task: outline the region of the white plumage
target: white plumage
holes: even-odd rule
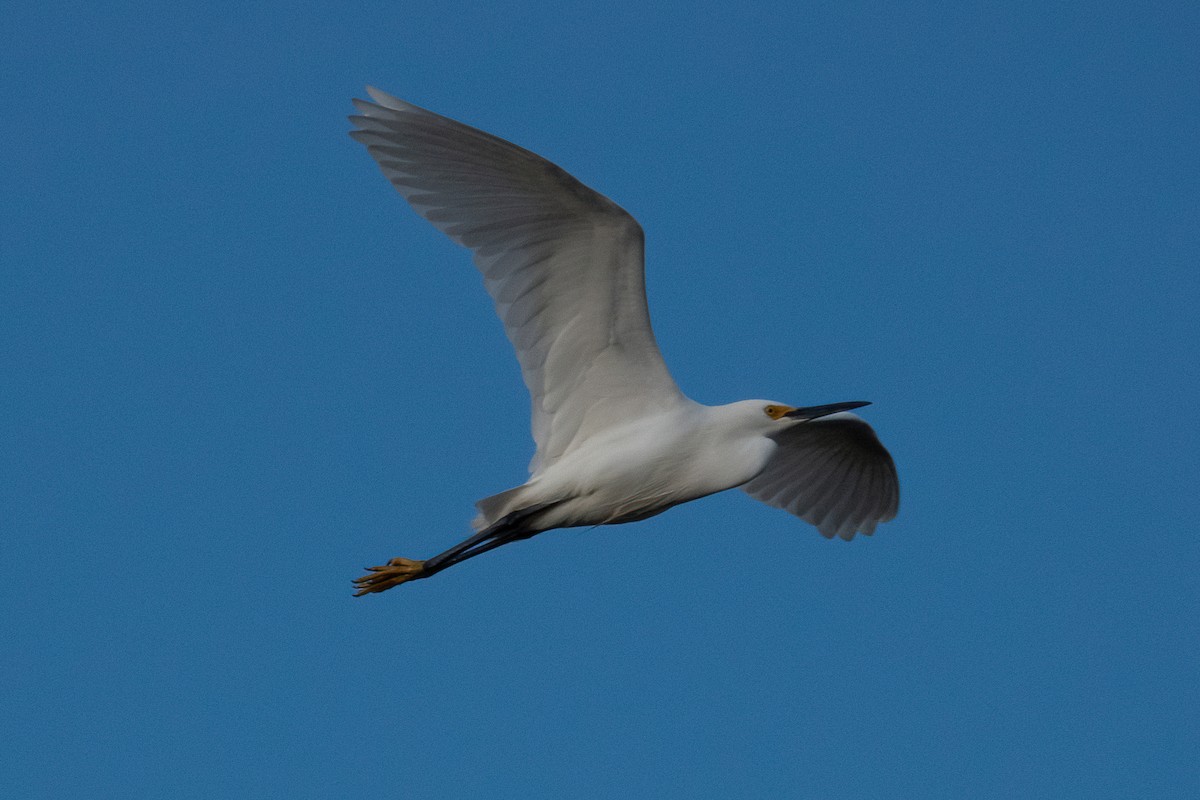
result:
[[[897,513],[898,485],[892,460],[865,421],[843,411],[866,403],[847,403],[801,409],[757,399],[709,408],[685,397],[667,371],[651,329],[644,288],[642,228],[626,211],[541,157],[501,139],[369,88],[373,102],[356,100],[353,137],[363,143],[401,195],[438,229],[470,250],[513,346],[530,393],[535,451],[527,483],[478,503],[477,535],[427,562],[394,559],[357,580],[360,594],[379,591],[409,580],[425,577],[499,545],[553,528],[623,522],[649,517],[679,503],[739,485],[759,499],[804,518],[828,537],[868,533]]]

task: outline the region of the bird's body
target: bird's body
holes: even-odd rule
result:
[[[854,402],[800,408],[760,399],[706,407],[687,398],[673,382],[654,340],[645,299],[642,230],[631,216],[551,163],[508,142],[371,89],[372,102],[359,101],[353,136],[366,145],[388,178],[416,210],[454,240],[470,248],[517,354],[532,401],[532,428],[537,448],[526,484],[479,501],[475,536],[427,561],[395,559],[356,580],[359,594],[378,592],[434,573],[498,546],[551,529],[630,522],[648,518],[681,503],[735,487],[804,518],[829,537],[851,538],[896,515],[899,488],[892,460],[867,424],[847,411],[867,404]]]
[[[742,485],[761,472],[778,445],[765,435],[753,435],[759,418],[771,422],[760,411],[767,402],[751,401],[712,407],[689,402],[642,417],[600,432],[525,484],[503,505],[476,520],[476,527],[482,529],[524,506],[549,504],[528,522],[545,530],[636,521],[653,516],[678,504]]]

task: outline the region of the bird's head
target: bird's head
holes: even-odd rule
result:
[[[729,428],[768,436],[772,436],[797,425],[838,413],[869,405],[866,401],[855,401],[805,407],[797,407],[770,400],[747,400],[711,408],[724,420],[723,425]]]
[[[866,405],[870,405],[869,401],[852,401],[844,403],[830,403],[823,405],[788,405],[763,401],[760,405],[762,415],[775,422],[805,422],[856,408],[862,408]]]

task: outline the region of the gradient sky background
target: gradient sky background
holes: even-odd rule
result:
[[[32,798],[1195,797],[1200,789],[1198,367],[1200,363],[1200,13],[1194,3],[811,4],[441,3],[9,3],[0,40],[3,234],[0,255],[0,594],[3,618],[0,795]],[[370,83],[539,151],[630,210],[647,229],[650,302],[661,346],[682,388],[703,403],[762,396],[804,405],[858,398],[901,469],[902,515],[870,539],[829,543],[803,522],[732,491],[627,527],[550,533],[384,596],[352,600],[350,581],[365,563],[434,554],[467,535],[474,500],[521,482],[530,452],[526,391],[469,257],[410,211],[347,132],[351,99]]]

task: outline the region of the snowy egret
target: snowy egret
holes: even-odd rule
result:
[[[353,581],[360,596],[434,574],[494,548],[556,528],[625,523],[652,517],[675,505],[737,487],[812,524],[827,538],[868,534],[897,513],[900,489],[893,461],[868,424],[848,411],[868,403],[847,402],[805,407],[754,399],[710,408],[686,398],[669,375],[651,329],[644,288],[642,228],[627,212],[546,160],[511,143],[368,87],[373,102],[355,99],[354,138],[365,145],[386,176],[413,208],[452,240],[469,248],[516,353],[532,402],[532,431],[536,446],[527,483],[478,501],[473,537],[425,561],[395,558]]]

